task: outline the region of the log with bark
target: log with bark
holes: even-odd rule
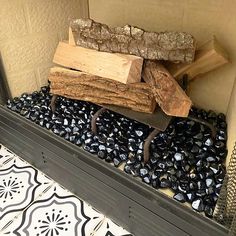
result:
[[[145,82],[149,84],[152,88],[153,93],[155,97],[156,101],[162,109],[166,114],[172,116],[187,117],[192,104],[190,99],[185,93],[174,78],[170,74],[165,68],[164,66],[157,62],[147,60],[146,62],[145,60],[142,76]]]
[[[122,83],[133,83],[141,81],[141,74],[143,62],[142,58],[137,56],[114,53],[100,52],[98,51],[77,46],[76,47],[64,42],[59,42],[58,46],[54,55],[53,62],[60,65],[70,68],[83,71],[92,74],[102,77],[112,79],[118,81]]]
[[[123,27],[118,27],[112,28],[107,26],[107,25],[96,22],[90,19],[77,19],[71,21],[70,26],[71,31],[70,34],[70,38],[73,34],[74,38],[69,40],[73,43],[76,43],[76,45],[101,51],[108,52],[116,52],[128,54],[131,54],[142,57],[145,59],[150,59],[165,60],[183,62],[191,62],[194,60],[195,48],[195,40],[192,35],[184,32],[146,32],[139,28],[127,25]]]
[[[148,113],[153,113],[156,106],[156,102],[150,87],[148,84],[140,82],[141,83],[123,84],[116,81],[89,74],[88,73],[76,71],[58,67],[55,67],[50,70],[49,77],[51,93],[57,95],[80,100],[93,102],[99,104],[111,104],[126,107],[136,111]]]
[[[184,74],[187,74],[189,79],[192,79],[200,75],[204,74],[217,68],[227,63],[229,63],[229,57],[227,53],[222,47],[216,39],[214,36],[213,39],[204,44],[196,50],[196,53],[194,62],[190,64],[183,63],[176,64],[167,62],[166,66],[167,70],[171,73],[174,78],[178,80],[182,78]]]

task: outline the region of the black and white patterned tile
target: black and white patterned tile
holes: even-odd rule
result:
[[[83,201],[79,199],[74,195],[57,184],[54,184],[47,192],[43,194],[32,204],[26,209],[23,212],[12,224],[2,232],[2,235],[9,235],[24,236],[28,235],[33,236],[58,236],[56,235],[65,236],[87,236],[94,235],[94,231],[97,227],[103,221],[105,217],[100,213]]]
[[[132,236],[129,232],[124,229],[109,219],[107,218],[106,217],[103,221],[103,222],[96,232],[95,231],[94,236]]]
[[[19,157],[15,156],[7,161],[0,167],[0,230],[2,229],[26,208],[36,200],[45,189],[48,189],[54,182],[38,170],[26,162],[22,160]]]
[[[15,157],[15,154],[8,149],[4,146],[1,144],[0,145],[0,167],[4,165],[5,162],[7,162]]]
[[[13,153],[1,144],[0,146],[0,235],[17,236],[94,236],[131,236],[128,232],[105,217],[105,216],[58,184],[28,163]]]

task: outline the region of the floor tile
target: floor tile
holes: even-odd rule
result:
[[[51,186],[54,182],[32,166],[15,155],[12,159],[4,163],[0,168],[0,230],[10,221],[19,214],[27,207],[38,198],[40,194]]]
[[[124,229],[116,224],[114,222],[107,218],[106,217],[102,224],[99,228],[94,234],[94,236],[132,236],[129,232]]]
[[[26,235],[35,236],[52,236],[56,235],[65,236],[125,236],[131,235],[125,230],[114,223],[85,202],[81,200],[28,163],[0,144],[0,235],[22,236]]]
[[[94,231],[101,223],[105,217],[83,201],[79,199],[74,195],[57,184],[54,184],[47,192],[43,194],[33,203],[26,209],[23,212],[11,225],[2,232],[2,235],[15,235],[24,236],[28,235],[33,236],[54,236],[58,235],[63,236],[87,236],[94,235]]]
[[[0,145],[0,168],[3,164],[3,163],[8,161],[12,159],[15,155],[14,153],[13,153],[4,146],[1,144]]]

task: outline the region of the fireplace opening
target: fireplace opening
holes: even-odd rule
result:
[[[167,2],[157,1],[134,0],[120,1],[96,0],[51,1],[13,1],[4,1],[0,10],[1,21],[0,48],[2,63],[0,67],[0,142],[9,147],[18,154],[23,154],[28,161],[63,183],[72,191],[79,193],[78,188],[83,189],[81,195],[135,235],[193,235],[234,235],[236,231],[235,185],[236,95],[236,80],[235,15],[233,11],[236,3],[226,1],[210,2],[176,2],[171,0]]]

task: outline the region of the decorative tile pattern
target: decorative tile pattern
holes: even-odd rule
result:
[[[132,236],[129,232],[124,229],[116,224],[114,222],[107,218],[106,217],[102,224],[94,234],[94,236]]]
[[[1,144],[0,145],[0,167],[2,166],[4,162],[6,162],[10,160],[14,157],[15,157],[14,153],[13,153]]]
[[[39,171],[19,158],[15,156],[13,158],[4,164],[0,168],[0,230],[22,211],[36,200],[42,192],[53,184],[52,180],[45,176]]]
[[[26,209],[18,217],[12,225],[3,231],[3,235],[17,235],[22,236],[26,235],[43,236],[54,236],[58,235],[63,236],[86,236],[94,234],[94,230],[96,226],[101,224],[101,223],[105,217],[90,206],[66,190],[61,187],[57,184],[56,184],[46,192],[43,194],[33,203]]]
[[[0,144],[0,235],[21,236],[109,236],[131,236],[128,232],[114,223],[85,202],[81,200],[32,166]]]

